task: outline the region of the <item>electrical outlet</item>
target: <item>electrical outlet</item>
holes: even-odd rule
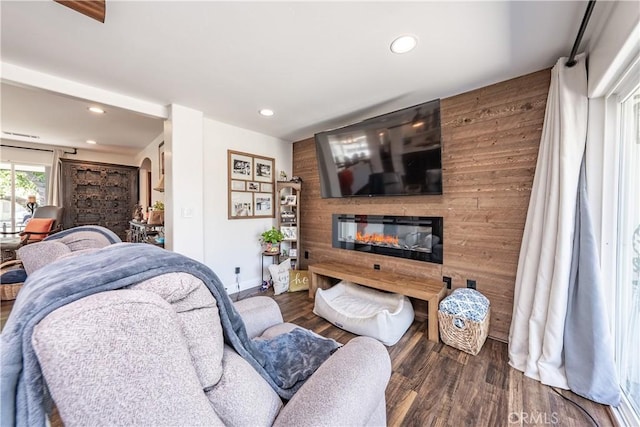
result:
[[[467,279],[467,288],[476,289],[476,280],[473,280]]]
[[[235,267],[235,274],[240,274],[240,267]]]
[[[443,276],[443,282],[446,283],[447,289],[451,289],[452,285],[452,281],[451,277]]]
[[[380,270],[380,265],[378,264],[374,264],[374,266],[373,266],[375,270]]]
[[[304,252],[304,257],[305,259],[309,259],[309,252],[307,251]]]

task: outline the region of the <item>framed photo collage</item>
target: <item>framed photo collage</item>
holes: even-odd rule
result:
[[[238,219],[274,217],[274,205],[275,159],[236,151],[228,150],[228,219]]]

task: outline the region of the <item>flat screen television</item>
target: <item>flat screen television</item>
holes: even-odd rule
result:
[[[422,195],[442,195],[441,135],[440,100],[435,100],[365,120],[361,122],[336,129],[315,134],[321,194],[322,198]]]

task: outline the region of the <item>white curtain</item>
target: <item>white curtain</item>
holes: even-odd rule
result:
[[[60,158],[64,158],[64,150],[58,149],[53,149],[53,155],[52,164],[49,171],[49,179],[47,193],[47,205],[61,206],[60,187],[61,183],[60,174]]]
[[[539,380],[545,384],[568,389],[563,359],[563,340],[571,267],[579,175],[586,141],[588,111],[586,61],[585,55],[578,55],[575,67],[565,67],[566,58],[560,58],[552,69],[550,86],[536,169],[521,248],[515,287],[513,314],[509,338],[509,363],[529,377]]]

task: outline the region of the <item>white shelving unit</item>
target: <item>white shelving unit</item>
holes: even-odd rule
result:
[[[276,183],[276,216],[278,227],[285,236],[285,240],[281,244],[281,249],[280,260],[290,258],[292,270],[299,267],[299,259],[302,255],[302,249],[300,231],[300,219],[301,183],[297,182],[282,182],[280,181]]]

